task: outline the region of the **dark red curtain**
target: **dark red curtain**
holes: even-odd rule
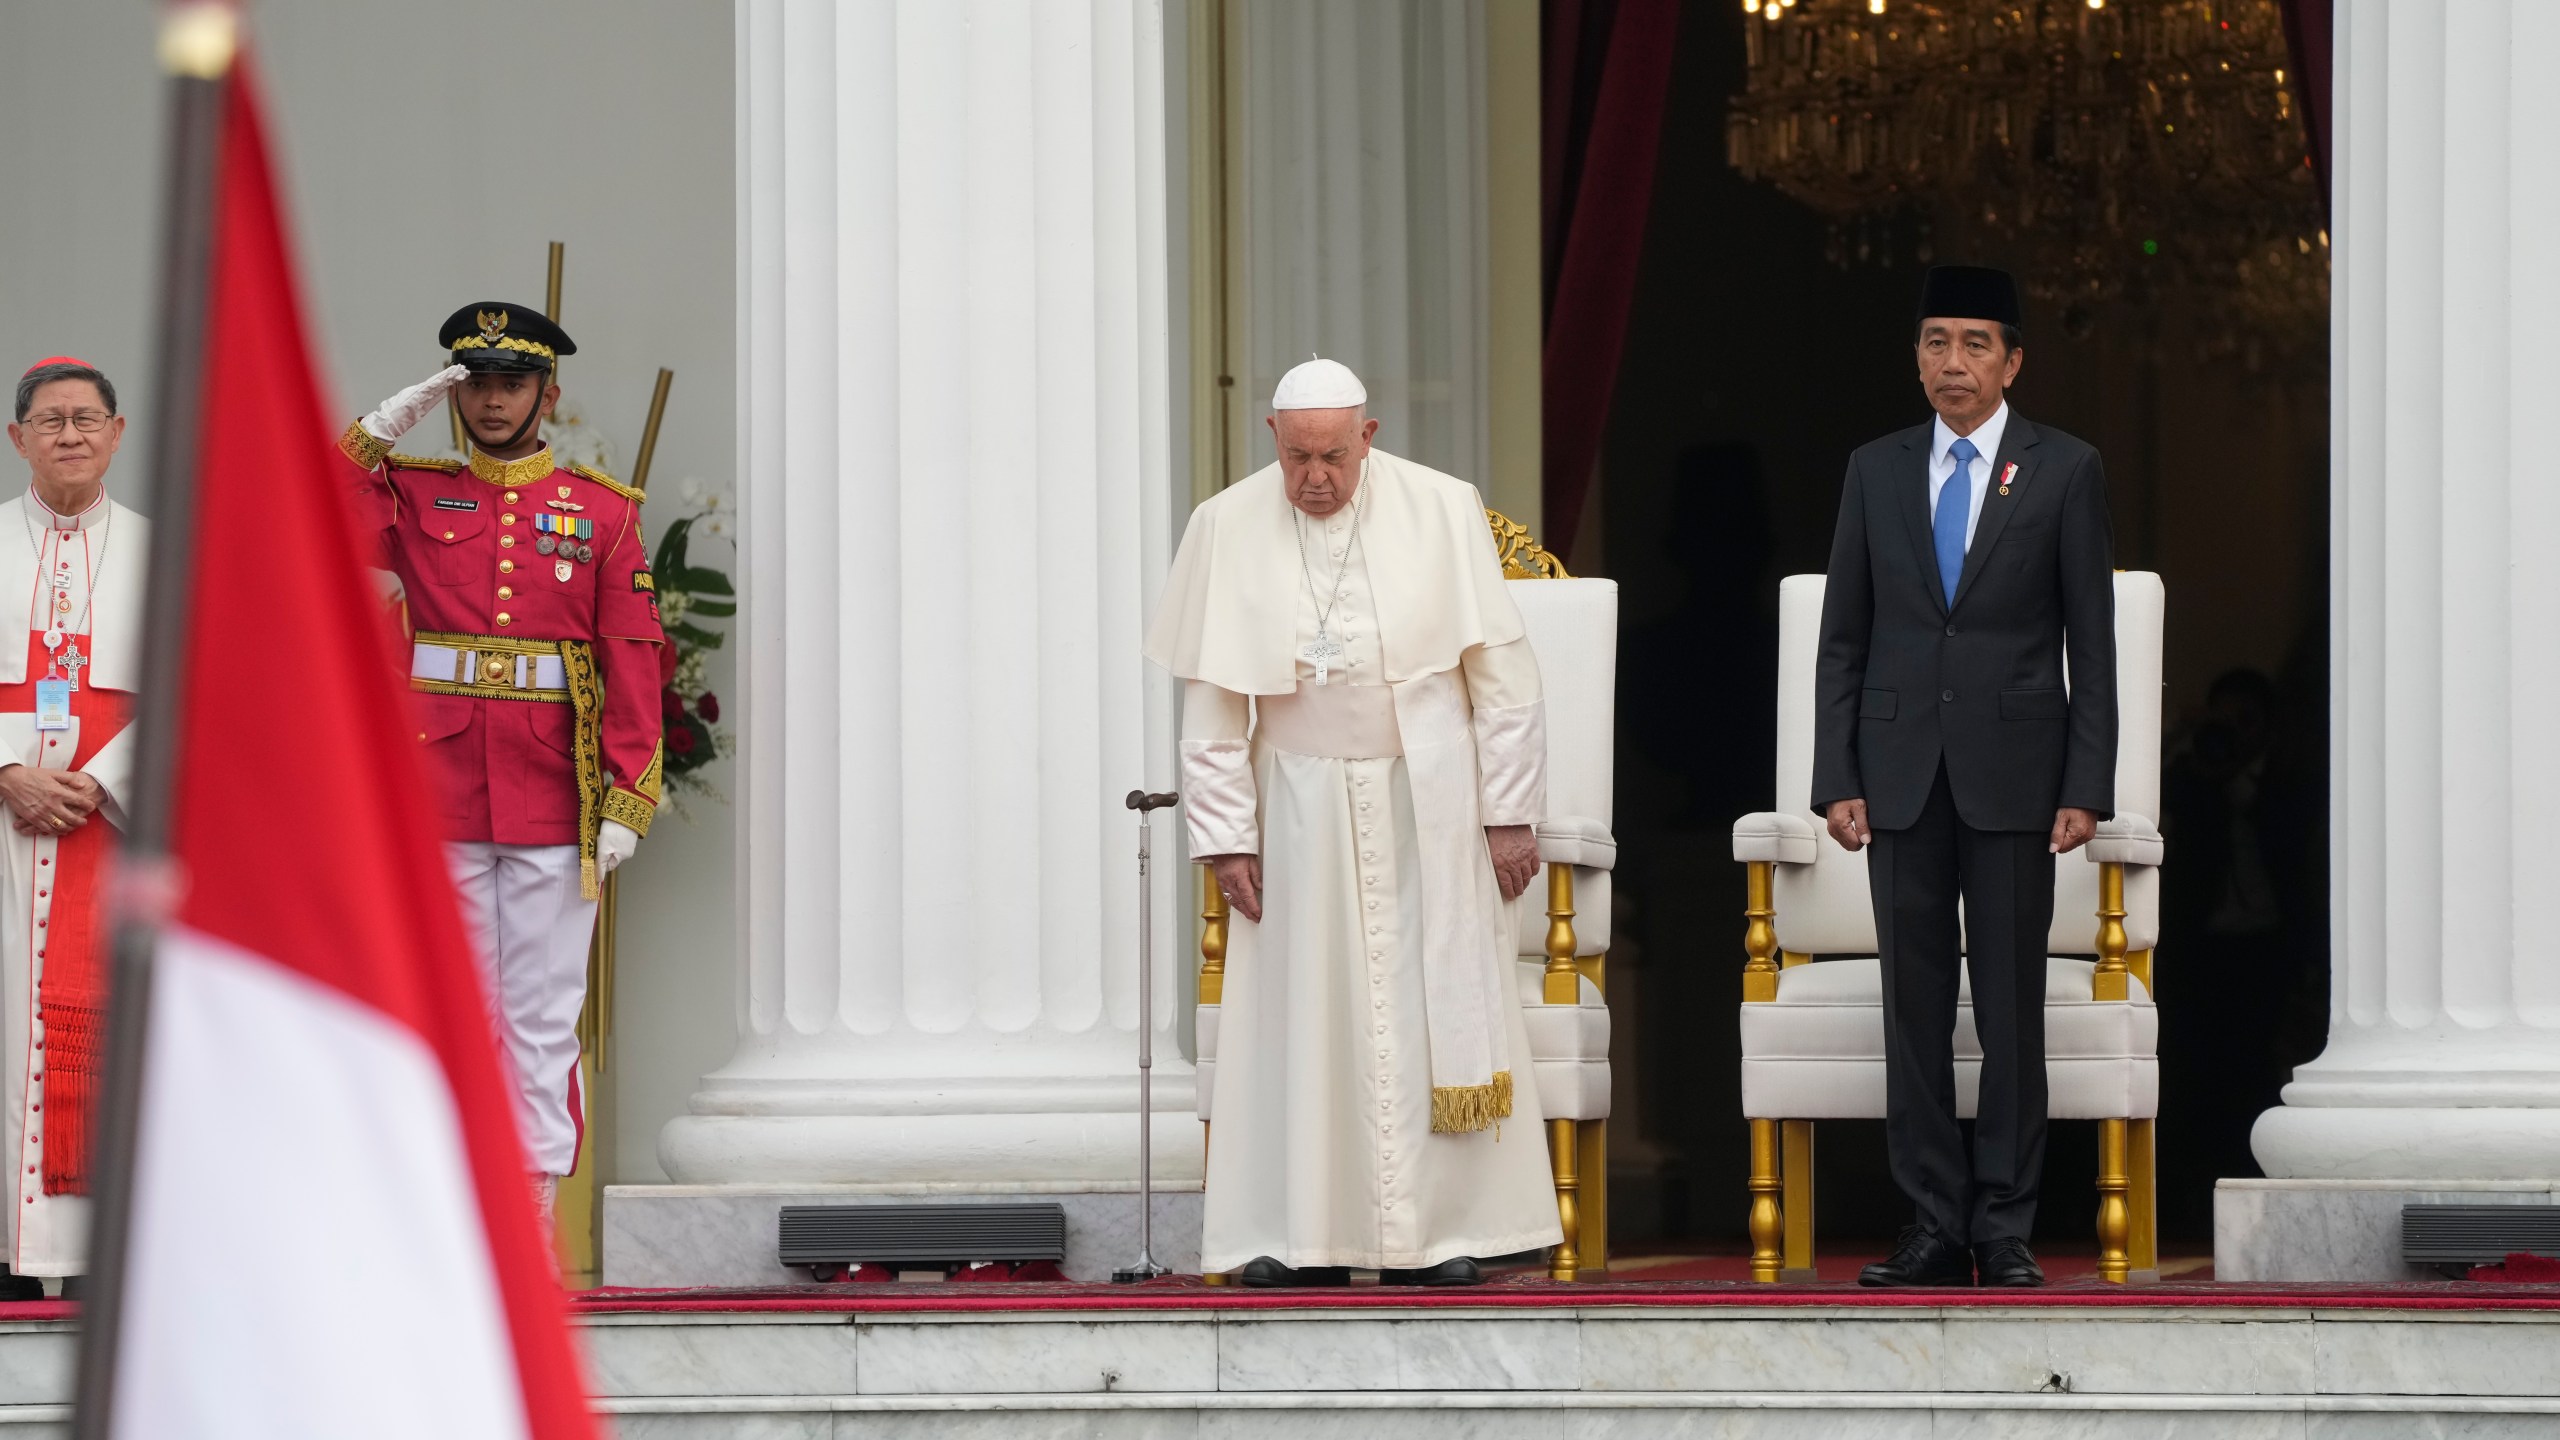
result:
[[[1571,552],[1602,442],[1634,295],[1654,179],[1679,17],[1679,0],[1542,0],[1542,169],[1544,296],[1542,542],[1561,556]]]
[[[2279,0],[2292,64],[2290,77],[2304,122],[2325,211],[2331,194],[2333,115],[2333,36],[2334,0]]]

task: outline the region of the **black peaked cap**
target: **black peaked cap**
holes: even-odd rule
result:
[[[565,331],[545,316],[539,307],[484,301],[462,307],[445,322],[438,335],[439,344],[451,352],[453,362],[479,372],[534,372],[550,370],[558,358],[576,353],[576,346]]]

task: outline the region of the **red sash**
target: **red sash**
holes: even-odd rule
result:
[[[107,926],[103,911],[104,872],[115,841],[104,815],[93,814],[87,822],[57,839],[51,861],[39,860],[30,901],[51,898],[49,920],[31,923],[30,952],[43,960],[37,1005],[44,1036],[36,1043],[52,1113],[42,1133],[45,1194],[86,1193],[95,1104],[101,1083],[108,969]],[[71,713],[78,721],[78,741],[68,764],[43,768],[79,769],[130,723],[131,696],[83,684],[71,694]],[[36,686],[51,659],[38,632],[30,632],[24,682],[0,685],[0,714],[36,711]],[[37,732],[39,746],[59,741],[63,732]],[[74,637],[86,649],[89,637]]]

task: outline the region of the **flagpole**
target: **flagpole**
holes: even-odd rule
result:
[[[170,858],[171,814],[193,562],[195,491],[218,165],[227,82],[237,47],[237,17],[230,5],[199,0],[171,5],[163,16],[158,44],[169,98],[169,131],[152,389],[158,410],[138,509],[152,519],[140,689],[133,718],[138,754],[119,866],[104,1081],[92,1168],[93,1221],[75,1395],[74,1440],[109,1440],[127,1274],[149,993],[158,929],[181,889]]]

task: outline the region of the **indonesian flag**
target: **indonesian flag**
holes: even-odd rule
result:
[[[250,76],[232,69],[219,163],[179,765],[171,823],[185,894],[160,944],[150,1005],[121,1344],[116,1358],[114,1432],[125,1437],[585,1437],[593,1433],[469,946],[342,498],[328,462],[329,436]]]

